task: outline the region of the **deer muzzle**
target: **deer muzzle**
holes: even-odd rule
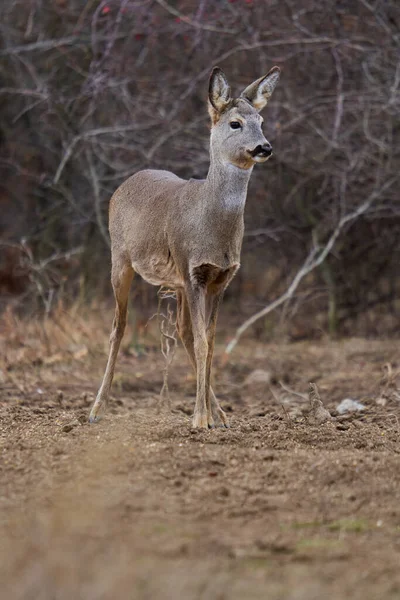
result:
[[[265,160],[272,155],[272,147],[270,143],[266,142],[265,144],[259,145],[253,150],[249,151],[250,154],[253,158],[256,161],[261,159],[261,161]]]

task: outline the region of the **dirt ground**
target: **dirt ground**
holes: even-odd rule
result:
[[[156,409],[162,381],[163,358],[155,346],[138,358],[126,347],[119,360],[110,410],[101,423],[89,426],[86,419],[105,365],[104,349],[74,346],[68,355],[56,351],[35,359],[35,342],[25,343],[22,334],[1,341],[0,450],[0,568],[1,598],[42,600],[170,599],[245,600],[400,599],[400,455],[399,432],[400,402],[400,343],[393,341],[350,340],[271,344],[244,341],[224,366],[220,346],[216,351],[215,386],[232,428],[201,432],[191,430],[190,417],[194,403],[195,383],[183,350],[177,352],[169,377],[172,411]],[[317,383],[323,403],[335,418],[318,426],[308,416],[307,388],[310,381]],[[334,409],[343,398],[357,399],[366,406],[362,412],[339,416]],[[264,375],[249,377],[258,368]]]

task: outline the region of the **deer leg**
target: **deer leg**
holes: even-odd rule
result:
[[[206,368],[206,384],[210,391],[210,399],[216,413],[224,426],[229,427],[228,420],[225,413],[222,409],[211,387],[210,381],[211,377],[211,370],[214,347],[217,319],[220,303],[223,295],[223,291],[210,296],[210,308],[207,329],[208,350]],[[211,412],[211,405],[209,409]]]
[[[95,401],[91,410],[89,420],[91,423],[99,421],[108,404],[109,394],[114,374],[115,365],[121,341],[125,330],[127,310],[128,295],[134,272],[131,266],[125,263],[113,264],[111,277],[116,303],[115,313],[110,340],[110,347],[108,360],[103,380]]]
[[[206,387],[206,366],[208,349],[208,345],[206,331],[205,299],[206,290],[204,286],[190,284],[186,291],[192,325],[193,339],[193,345],[196,364],[197,387],[196,398],[193,420],[193,427],[206,429],[213,426],[213,422],[209,423],[207,407],[209,391]]]
[[[177,290],[177,330],[182,342],[189,357],[192,367],[196,373],[196,362],[194,350],[194,344],[192,326],[189,308],[185,294],[182,290]]]
[[[178,333],[188,355],[195,373],[197,373],[192,325],[188,303],[184,292],[178,289],[177,294],[177,325]],[[218,416],[224,426],[229,428],[228,420],[225,413],[220,406],[212,387],[210,386],[210,398],[214,414]]]

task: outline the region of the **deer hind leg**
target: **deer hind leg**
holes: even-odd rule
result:
[[[192,323],[187,299],[183,290],[177,290],[177,327],[179,335],[188,355],[193,368],[197,375],[196,358],[194,348],[194,341]],[[211,386],[209,387],[209,396],[211,404],[211,410],[220,420],[223,426],[229,427],[228,421],[225,413],[220,406],[218,401]],[[208,418],[210,417],[208,424],[212,428],[213,422],[212,414],[207,411]]]
[[[89,420],[91,423],[99,421],[107,406],[109,397],[110,390],[114,374],[115,365],[121,341],[125,330],[126,322],[128,295],[134,272],[130,264],[122,261],[113,262],[111,279],[116,303],[115,312],[110,339],[110,347],[108,360],[103,380],[95,401],[91,410]]]

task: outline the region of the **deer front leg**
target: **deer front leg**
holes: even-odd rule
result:
[[[223,296],[224,290],[221,291],[214,294],[210,297],[210,306],[207,330],[208,352],[206,366],[206,388],[210,389],[209,400],[210,400],[207,406],[208,412],[212,416],[212,404],[223,426],[228,428],[229,426],[228,420],[225,413],[220,406],[218,401],[211,387],[211,370],[215,339],[217,319],[220,303]]]
[[[197,384],[196,399],[193,420],[193,427],[207,429],[214,426],[213,419],[209,420],[209,416],[207,408],[207,404],[209,404],[209,388],[206,387],[206,369],[208,350],[208,345],[206,331],[205,306],[205,287],[203,286],[190,284],[186,291],[190,311],[193,334],[193,342],[196,365]]]
[[[196,360],[195,356],[194,347],[193,330],[189,308],[185,293],[183,290],[177,290],[177,327],[179,335],[188,355],[195,372],[197,374]],[[214,417],[218,416],[223,426],[229,428],[229,423],[226,415],[220,406],[211,385],[210,386],[210,399],[213,411],[214,411]],[[210,347],[207,352],[210,353]],[[216,322],[216,314],[215,316],[215,324]],[[210,324],[210,319],[209,321],[208,327]]]

